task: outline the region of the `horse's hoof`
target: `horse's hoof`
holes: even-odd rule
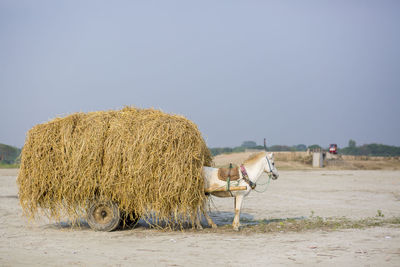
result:
[[[233,230],[235,231],[239,231],[240,230],[240,226],[233,226]]]
[[[196,228],[198,230],[203,230],[203,227],[201,225],[197,225]]]
[[[216,224],[214,223],[211,225],[212,229],[217,229],[218,228]]]

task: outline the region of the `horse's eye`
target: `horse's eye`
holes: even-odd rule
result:
[[[274,167],[274,162],[272,164]]]

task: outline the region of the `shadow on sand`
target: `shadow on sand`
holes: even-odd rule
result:
[[[255,219],[253,215],[246,213],[241,213],[240,220],[240,222],[242,226],[251,225],[266,224],[280,222],[296,220],[304,220],[308,218],[303,216],[299,217],[282,218],[260,219]],[[232,224],[235,214],[232,212],[219,211],[217,212],[212,212],[211,211],[210,216],[214,222],[215,223],[219,226],[223,226]],[[206,225],[208,223],[205,221],[201,222]]]
[[[298,220],[304,220],[308,218],[303,216],[299,217],[283,218],[259,219],[255,219],[253,215],[246,213],[241,213],[240,220],[242,227],[248,226],[252,226],[262,224],[268,224],[272,223],[289,221]],[[74,223],[69,221],[63,221],[44,225],[43,228],[51,229],[72,229],[89,230],[90,227],[85,219],[81,219]],[[209,214],[213,221],[220,227],[231,225],[235,215],[233,212],[221,211],[216,211],[214,212],[210,212]],[[135,226],[129,227],[121,225],[116,231],[124,231],[134,229],[154,229],[161,228],[165,227],[165,222],[157,222],[149,220],[140,219]],[[178,227],[174,230],[183,230],[192,229],[192,225],[189,223],[183,224],[182,228]],[[203,228],[211,228],[204,217],[201,222]]]

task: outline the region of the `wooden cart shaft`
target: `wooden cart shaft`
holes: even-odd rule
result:
[[[226,187],[222,187],[214,188],[213,187],[205,189],[205,193],[220,192],[224,192],[228,191]],[[236,191],[247,190],[247,186],[231,186],[229,189],[229,191]]]

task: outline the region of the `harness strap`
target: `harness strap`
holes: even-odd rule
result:
[[[232,163],[230,163],[228,174],[227,185],[227,191],[230,192],[231,196],[233,196],[231,191],[230,190],[230,184],[231,174],[231,170],[233,166],[232,167]]]
[[[252,188],[250,189],[255,189],[256,187],[256,183],[253,183],[249,178],[246,170],[243,164],[240,167],[241,172],[243,177],[243,180]]]

